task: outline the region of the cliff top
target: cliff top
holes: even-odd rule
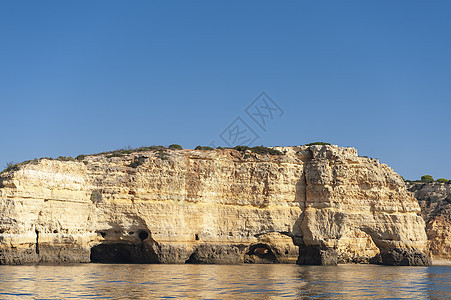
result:
[[[61,156],[56,158],[48,157],[37,158],[17,163],[8,163],[6,167],[0,174],[17,171],[25,165],[38,163],[42,160],[70,161],[77,162],[82,162],[89,158],[101,157],[109,159],[114,158],[125,158],[125,159],[146,153],[152,153],[163,160],[169,159],[167,154],[180,151],[187,153],[191,152],[203,156],[209,156],[214,153],[227,153],[239,159],[261,161],[283,159],[283,157],[298,156],[309,158],[326,158],[339,157],[352,160],[358,157],[363,157],[375,163],[379,163],[379,159],[374,159],[363,156],[359,156],[356,149],[352,147],[341,147],[321,142],[297,146],[285,146],[287,147],[275,146],[268,147],[262,146],[257,146],[253,147],[243,146],[229,147],[227,148],[219,147],[215,149],[207,146],[198,146],[194,149],[184,149],[179,145],[173,144],[168,147],[162,146],[154,146],[134,148],[129,147],[115,150],[86,155],[82,154],[74,158],[69,156]]]

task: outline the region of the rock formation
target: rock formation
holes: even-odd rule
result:
[[[447,183],[431,182],[432,183],[411,182],[407,183],[409,190],[413,192],[420,205],[423,217],[426,223],[426,230],[428,238],[428,248],[433,258],[438,259],[451,259],[451,184]]]
[[[356,149],[333,146],[301,146],[297,147],[275,147],[284,155],[269,155],[229,149],[208,151],[192,150],[124,151],[119,153],[84,156],[80,161],[36,160],[0,174],[0,264],[91,262],[172,263],[190,263],[295,262],[302,264],[328,264],[377,261],[390,265],[429,265],[431,260],[426,255],[426,234],[418,203],[407,190],[401,177],[390,168],[374,159],[357,156]]]

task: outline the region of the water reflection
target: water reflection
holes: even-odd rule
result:
[[[420,285],[425,282],[428,272],[427,268],[393,267],[353,265],[349,266],[306,267],[299,270],[298,277],[308,283],[301,290],[301,296],[318,296],[326,298],[394,298],[398,299],[407,298],[427,298],[427,291]]]
[[[186,297],[204,299],[233,299],[238,298],[257,299],[296,298],[313,297],[327,299],[395,298],[422,299],[426,298],[441,299],[448,298],[451,294],[451,266],[415,267],[390,267],[370,265],[306,266],[272,264],[270,265],[121,265],[88,264],[68,266],[0,266],[0,299],[50,298],[115,299],[145,299],[169,297]]]

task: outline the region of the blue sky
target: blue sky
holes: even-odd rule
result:
[[[9,161],[17,162],[44,156],[74,156],[131,146],[180,144],[186,149],[213,142],[224,146],[219,135],[239,116],[259,136],[254,145],[297,145],[318,141],[357,148],[360,154],[380,159],[406,178],[416,179],[425,174],[451,179],[450,139],[451,77],[451,1],[153,1],[1,1],[0,6],[0,121],[1,126],[0,169]],[[264,132],[245,112],[245,108],[264,90],[284,112],[268,120]]]

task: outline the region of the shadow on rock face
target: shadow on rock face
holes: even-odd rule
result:
[[[90,257],[92,263],[158,263],[160,262],[157,256],[152,248],[146,247],[140,244],[120,243],[113,243],[109,244],[102,244],[92,247]]]
[[[317,246],[300,246],[299,251],[299,256],[297,264],[304,265],[336,265],[338,260],[338,256],[335,249],[328,249],[323,247]]]
[[[240,245],[217,245],[214,244],[210,245],[200,245],[189,257],[184,263],[191,264],[237,264],[241,263],[241,254],[244,247]]]

